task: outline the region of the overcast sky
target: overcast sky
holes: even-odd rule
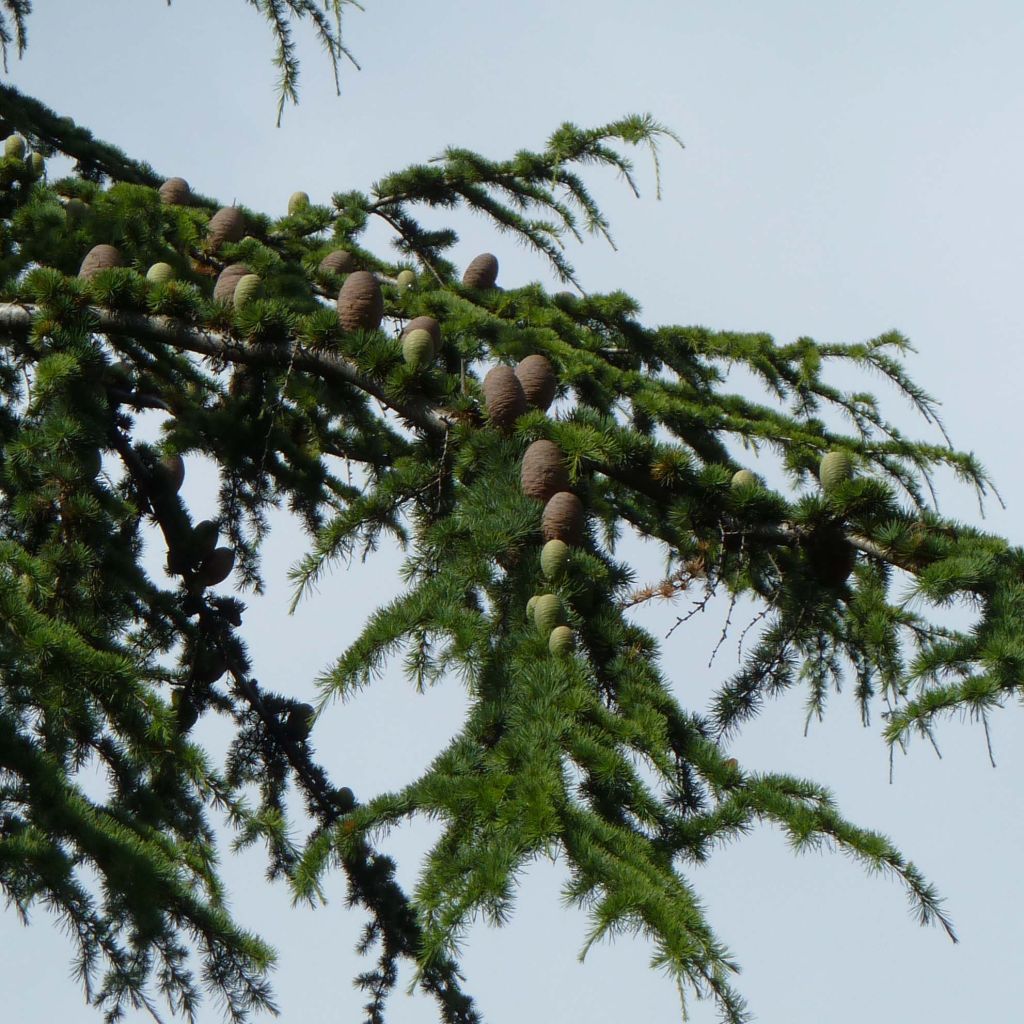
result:
[[[11,81],[165,173],[185,176],[197,190],[275,213],[298,188],[320,201],[457,143],[497,157],[537,145],[564,119],[588,125],[647,110],[680,133],[687,149],[663,152],[663,200],[655,201],[651,169],[638,152],[639,202],[611,177],[591,179],[612,220],[618,252],[596,241],[570,253],[588,290],[622,288],[641,300],[646,320],[768,331],[779,339],[860,340],[898,327],[920,348],[910,369],[943,403],[946,423],[958,446],[978,452],[1002,489],[1009,509],[988,505],[988,526],[1021,543],[1020,414],[1024,149],[1024,6],[1019,1],[865,0],[856,4],[752,0],[443,2],[373,2],[347,18],[347,39],[364,70],[344,69],[340,100],[314,43],[305,44],[301,103],[276,130],[270,34],[242,1],[38,0],[25,59],[11,64]],[[716,928],[744,967],[738,983],[761,1021],[796,1024],[1017,1019],[1021,1002],[1024,722],[1014,706],[992,719],[998,769],[990,768],[980,727],[952,722],[939,731],[942,759],[920,743],[896,761],[893,785],[877,722],[862,730],[850,694],[835,698],[826,721],[804,738],[800,695],[772,707],[734,743],[747,767],[797,772],[831,785],[848,817],[889,834],[943,892],[963,940],[958,947],[909,919],[901,889],[832,854],[792,857],[779,835],[766,830],[726,849],[694,877]],[[645,966],[649,950],[633,940],[596,948],[578,965],[586,921],[560,909],[558,865],[539,864],[525,876],[517,915],[503,931],[473,928],[464,959],[468,986],[492,1024],[677,1020],[680,1006],[671,984]],[[227,862],[237,916],[279,945],[276,987],[286,1022],[355,1021],[361,1000],[349,980],[362,966],[352,951],[362,919],[344,910],[341,879],[330,880],[331,907],[291,911],[286,892],[263,885],[261,859],[255,854]],[[367,609],[393,593],[394,554],[335,576],[290,620],[286,571],[301,551],[302,537],[284,518],[267,556],[268,598],[253,603],[245,622],[261,680],[286,692],[311,697],[315,677],[354,636]],[[363,795],[409,781],[456,729],[464,697],[455,682],[418,697],[397,675],[322,720],[318,749],[337,779]],[[92,1020],[68,969],[69,946],[40,910],[31,929],[0,913],[0,988],[4,1018],[24,1024]],[[698,708],[735,664],[734,643],[706,668],[724,613],[720,606],[665,641],[662,665],[684,703]],[[550,280],[544,264],[476,219],[461,219],[460,262],[487,248],[499,256],[504,285]],[[391,843],[409,885],[432,832],[419,825]],[[390,1009],[393,1024],[424,1024],[435,1017],[431,1002],[397,993]],[[975,500],[947,479],[943,510],[976,521]],[[202,519],[213,493],[203,472],[190,472],[185,495]],[[640,620],[662,636],[686,604],[646,611]],[[710,1004],[690,1007],[697,1024],[716,1019]],[[910,425],[896,398],[886,392],[889,410]],[[220,1019],[210,1003],[200,1024]]]

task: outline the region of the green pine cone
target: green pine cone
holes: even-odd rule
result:
[[[65,214],[66,220],[69,226],[74,227],[82,221],[88,212],[88,205],[80,199],[76,197],[72,197],[68,201],[65,207]]]
[[[243,307],[246,303],[260,297],[262,290],[262,280],[258,274],[248,274],[241,277],[235,287],[232,299],[235,309]]]
[[[165,262],[159,262],[152,265],[148,270],[146,274],[146,279],[153,284],[163,284],[174,279],[176,275],[173,267],[169,264]]]
[[[543,573],[549,579],[555,579],[564,572],[570,553],[569,545],[559,539],[552,539],[546,543],[542,549],[540,561]]]
[[[852,478],[853,474],[853,462],[851,454],[844,450],[836,450],[828,453],[821,459],[819,470],[819,477],[823,490],[828,493],[834,490],[842,483]]]
[[[293,216],[302,212],[310,206],[310,197],[305,191],[296,191],[290,198],[288,204],[288,215]]]
[[[417,368],[428,365],[434,358],[434,346],[433,339],[427,330],[417,329],[407,333],[402,342],[402,348],[403,358],[407,364]]]
[[[551,594],[546,594],[538,597],[534,610],[534,621],[539,632],[545,637],[549,636],[554,627],[561,624],[564,613],[561,601],[557,595]]]
[[[552,629],[548,642],[549,650],[552,655],[559,658],[568,656],[572,652],[574,645],[574,634],[570,627],[563,625],[559,625]]]

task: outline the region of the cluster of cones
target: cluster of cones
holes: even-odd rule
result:
[[[541,553],[541,570],[549,583],[555,585],[566,573],[572,547],[582,542],[585,524],[584,508],[578,496],[571,491],[568,469],[564,454],[555,442],[544,439],[531,443],[524,454],[521,468],[521,485],[524,495],[544,503],[542,530],[545,543]],[[546,411],[556,396],[557,380],[553,367],[546,357],[535,354],[525,358],[516,367],[500,366],[491,369],[483,380],[484,401],[490,423],[504,430],[511,428],[519,417],[532,408]],[[557,657],[567,656],[574,648],[574,633],[565,623],[565,609],[557,593],[547,592],[533,596],[527,604],[527,616],[547,640],[551,653]]]
[[[45,172],[45,161],[41,153],[28,151],[25,138],[19,134],[15,133],[7,137],[3,143],[2,158],[10,162],[16,167],[27,173],[32,178],[40,178]]]
[[[327,253],[318,264],[317,275],[326,280],[344,276],[336,301],[339,324],[346,332],[378,329],[384,316],[384,298],[378,276],[370,271],[359,268],[357,257],[347,250],[339,248]],[[238,307],[262,295],[262,280],[246,263],[231,263],[221,270],[214,287],[214,301]],[[418,368],[427,366],[438,356],[441,343],[439,325],[431,317],[418,317],[402,332],[403,356],[406,362]],[[207,225],[206,249],[215,254],[224,244],[242,242],[246,233],[245,215],[239,207],[229,206],[215,211]],[[484,253],[474,258],[467,267],[462,282],[465,287],[480,290],[495,288],[499,263],[493,254]],[[98,244],[87,253],[81,265],[79,276],[87,279],[104,270],[125,265],[122,255],[114,245]],[[157,190],[164,205],[191,206],[196,202],[188,182],[181,177],[171,177]],[[146,275],[153,284],[164,284],[177,275],[172,265],[161,262],[150,267]],[[308,194],[299,191],[290,198],[287,210],[290,216],[300,215],[310,204]],[[398,273],[394,283],[400,293],[416,285],[416,276],[412,270],[404,269]],[[78,208],[85,206],[78,200],[70,200],[67,211],[69,218],[80,215]]]

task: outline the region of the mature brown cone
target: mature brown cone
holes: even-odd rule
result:
[[[548,440],[538,440],[530,445],[524,455],[521,472],[521,483],[523,492],[528,496],[546,502],[557,492],[567,490],[569,486],[569,479],[562,452],[556,444]]]
[[[217,681],[228,669],[227,659],[224,653],[214,648],[206,648],[200,652],[193,664],[193,670],[192,674],[195,681],[202,685],[209,685]]]
[[[291,708],[285,720],[285,728],[291,738],[298,742],[305,741],[309,736],[315,721],[316,713],[313,706],[307,703],[300,703]]]
[[[465,287],[477,289],[489,289],[495,286],[498,273],[498,260],[493,254],[483,253],[474,258],[467,267],[464,273],[462,282]]]
[[[214,520],[203,520],[196,524],[192,530],[191,539],[191,545],[198,560],[202,561],[210,555],[216,547],[219,536],[219,523]]]
[[[570,545],[578,544],[582,540],[585,521],[585,515],[582,503],[576,495],[563,489],[552,496],[545,506],[542,516],[542,532],[546,541],[560,540]]]
[[[496,366],[486,374],[482,386],[487,414],[491,422],[500,428],[510,428],[527,410],[527,401],[520,383],[514,371],[508,366]]]
[[[235,289],[241,278],[252,273],[249,267],[242,263],[235,263],[227,266],[222,270],[218,277],[214,288],[213,297],[215,301],[225,303],[232,303]]]
[[[434,344],[435,355],[441,350],[441,330],[440,325],[436,319],[430,316],[422,315],[413,318],[403,329],[400,336],[403,338],[414,330],[420,329],[425,330],[430,334],[433,340]]]
[[[161,202],[167,205],[190,205],[192,197],[190,187],[187,181],[180,177],[171,177],[160,186],[159,191]]]
[[[373,330],[379,327],[384,311],[383,296],[379,285],[373,274],[367,271],[355,271],[347,277],[339,292],[337,306],[339,322],[345,331],[365,330]]]
[[[160,466],[167,486],[173,493],[178,493],[183,485],[185,476],[185,465],[182,456],[176,453],[171,453],[163,457],[160,461]]]
[[[79,277],[87,279],[91,278],[97,273],[103,270],[123,266],[123,259],[118,249],[113,246],[105,244],[100,244],[95,246],[87,253],[82,262],[79,273]]]
[[[208,224],[207,235],[207,240],[211,249],[215,250],[225,243],[240,241],[245,235],[245,221],[243,213],[239,208],[233,206],[219,209],[211,218]]]
[[[533,354],[522,360],[515,369],[515,374],[521,385],[528,404],[544,411],[550,406],[555,396],[557,381],[554,369],[548,359],[542,355]]]
[[[235,553],[233,549],[228,547],[217,547],[201,564],[195,575],[195,583],[200,587],[207,587],[216,585],[224,581],[230,574],[234,566],[235,558]]]
[[[836,588],[846,582],[856,566],[856,551],[846,538],[842,529],[836,526],[826,526],[818,529],[803,541],[813,575],[824,586]]]
[[[320,273],[344,274],[352,272],[359,268],[356,258],[351,252],[344,249],[336,249],[326,255],[321,261],[318,268]]]

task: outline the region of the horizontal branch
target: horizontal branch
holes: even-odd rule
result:
[[[381,384],[363,373],[351,362],[338,356],[312,352],[297,345],[249,346],[227,334],[194,327],[174,318],[90,307],[96,333],[130,336],[144,343],[148,340],[227,362],[285,370],[289,368],[309,373],[328,381],[342,382],[353,386],[373,397],[415,427],[428,434],[443,436],[450,424],[429,402],[400,402],[387,395]],[[0,303],[0,334],[23,337],[29,331],[38,308],[30,304]]]
[[[608,478],[633,489],[657,502],[662,502],[673,496],[671,484],[655,479],[641,469],[631,466],[599,465],[597,470]],[[855,550],[912,574],[917,575],[923,567],[920,561],[910,562],[897,556],[893,551],[865,536],[851,532],[844,532],[845,539]],[[789,547],[796,547],[812,532],[807,528],[802,528],[786,522],[771,526],[757,527],[744,531],[750,536],[761,542]],[[665,584],[658,584],[651,588],[652,593],[648,595],[642,590],[631,596],[628,605],[639,602],[632,598],[640,595],[642,601],[651,596],[665,596],[659,588]]]
[[[91,307],[97,333],[131,336],[143,342],[149,340],[227,362],[285,370],[289,367],[312,374],[326,381],[345,382],[373,397],[415,427],[432,436],[443,436],[451,424],[430,402],[400,402],[387,395],[381,384],[363,373],[351,362],[338,356],[311,352],[297,345],[250,346],[224,333],[197,328],[173,318]],[[665,485],[632,468],[602,466],[600,472],[658,500],[666,498]],[[0,303],[0,334],[25,335],[30,330],[37,308],[30,304]],[[846,539],[856,550],[909,572],[919,571],[920,567],[907,564],[876,542],[857,534],[847,534]],[[759,540],[791,545],[799,543],[800,533],[790,525],[755,531]]]
[[[867,537],[851,532],[844,532],[845,541],[857,551],[885,562],[908,573],[917,574],[922,567],[919,563],[911,563],[899,558],[895,553]],[[807,529],[799,529],[785,522],[778,527],[761,531],[752,531],[759,539],[776,540],[781,544],[792,546],[797,544],[812,532]]]

